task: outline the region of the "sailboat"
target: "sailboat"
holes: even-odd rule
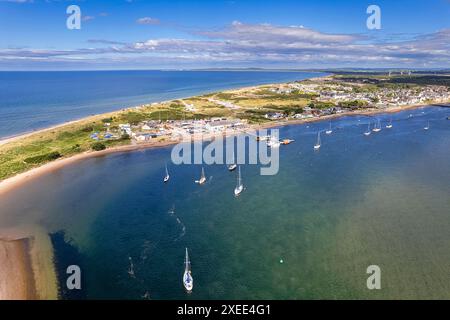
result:
[[[168,182],[170,178],[170,176],[168,172],[167,164],[166,163],[165,170],[165,175],[164,180],[163,178],[164,183]]]
[[[237,184],[234,190],[234,194],[236,197],[240,195],[242,192],[244,188],[242,183],[241,174],[240,166],[239,165],[238,174]]]
[[[185,270],[183,276],[183,284],[185,288],[185,290],[189,293],[191,293],[193,288],[193,280],[191,272],[191,264],[189,260],[188,251],[187,247],[186,249],[185,258]]]
[[[378,119],[376,124],[372,130],[374,132],[380,132],[381,130],[381,124],[379,119]]]
[[[316,150],[320,149],[321,145],[321,142],[320,131],[318,132],[317,141],[315,145],[314,144],[314,149]]]
[[[368,124],[368,128],[366,132],[364,132],[365,137],[366,136],[369,136],[371,134],[370,121]]]
[[[426,127],[425,125],[424,130],[429,130],[430,126],[430,124],[428,120]]]
[[[324,132],[328,135],[332,133],[333,132],[332,128],[332,124],[330,120],[329,127],[329,129]]]
[[[202,171],[200,179],[195,181],[197,183],[201,185],[205,183],[206,181],[206,177],[204,172],[204,168],[202,166]]]
[[[389,122],[386,126],[386,128],[390,129],[391,128],[393,127],[392,121],[392,117]]]

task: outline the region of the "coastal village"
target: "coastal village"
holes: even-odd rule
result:
[[[122,122],[114,124],[110,122],[105,122],[103,132],[97,131],[90,134],[90,138],[97,141],[119,139],[125,136],[130,138],[136,144],[162,140],[177,141],[183,137],[201,134],[211,136],[234,132],[242,132],[250,128],[255,124],[296,120],[312,121],[325,116],[355,112],[376,112],[401,107],[432,103],[444,103],[450,101],[450,91],[448,86],[440,85],[405,85],[375,86],[366,79],[359,81],[348,81],[333,77],[325,77],[312,80],[260,86],[233,90],[196,97],[181,99],[160,103],[155,103],[127,110],[147,114],[148,118],[136,123]],[[183,119],[173,119],[168,116],[165,120],[161,120],[161,112],[173,112],[174,116]],[[157,111],[160,119],[154,119]]]

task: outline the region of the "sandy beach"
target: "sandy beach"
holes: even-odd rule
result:
[[[29,253],[29,239],[20,239],[16,240],[0,240],[0,300],[23,300],[36,299],[36,294]]]
[[[58,293],[57,280],[53,262],[53,250],[49,236],[42,230],[36,229],[31,233],[27,230],[2,230],[0,241],[0,300],[53,300],[58,298]]]

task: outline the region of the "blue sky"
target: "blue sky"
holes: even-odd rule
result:
[[[192,1],[122,0],[0,0],[0,70],[128,69],[168,69],[226,67],[303,68],[356,67],[396,67],[405,68],[450,67],[450,0],[408,0],[370,1],[358,0],[324,1],[280,0],[276,1],[232,0],[225,1],[203,0]],[[66,28],[66,8],[72,4],[79,5],[82,15],[81,30],[70,30]],[[381,30],[370,30],[366,28],[367,8],[371,3],[381,7]]]

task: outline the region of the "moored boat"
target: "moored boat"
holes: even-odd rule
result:
[[[333,132],[332,127],[331,121],[330,120],[329,127],[325,132],[327,135],[331,134]]]
[[[314,144],[314,149],[317,150],[319,150],[321,146],[321,142],[320,131],[318,132],[317,141],[315,145]]]
[[[371,134],[370,121],[368,124],[368,128],[366,132],[364,132],[365,137],[366,136],[369,136]]]
[[[166,163],[165,170],[165,175],[163,180],[165,184],[166,183],[169,181],[170,177],[169,173],[168,172],[167,164]]]
[[[244,188],[242,183],[241,174],[240,166],[239,165],[238,172],[237,184],[234,190],[234,194],[236,197],[240,195],[242,192]]]
[[[287,145],[295,141],[296,140],[288,139],[284,139],[280,142],[282,143],[280,144]]]
[[[185,290],[189,293],[191,293],[193,289],[193,279],[191,269],[191,265],[188,254],[188,250],[186,247],[185,258],[185,270],[183,276],[183,283]]]
[[[389,122],[386,126],[386,128],[390,129],[391,128],[393,127],[392,121],[392,117]]]
[[[267,143],[267,146],[272,148],[276,148],[280,146],[281,143],[280,142],[276,137],[271,137]]]
[[[203,166],[202,169],[202,170],[200,179],[195,181],[197,183],[201,185],[205,183],[206,182],[206,178]]]
[[[374,132],[380,132],[381,130],[381,124],[379,119],[378,119],[376,124],[372,130]]]

